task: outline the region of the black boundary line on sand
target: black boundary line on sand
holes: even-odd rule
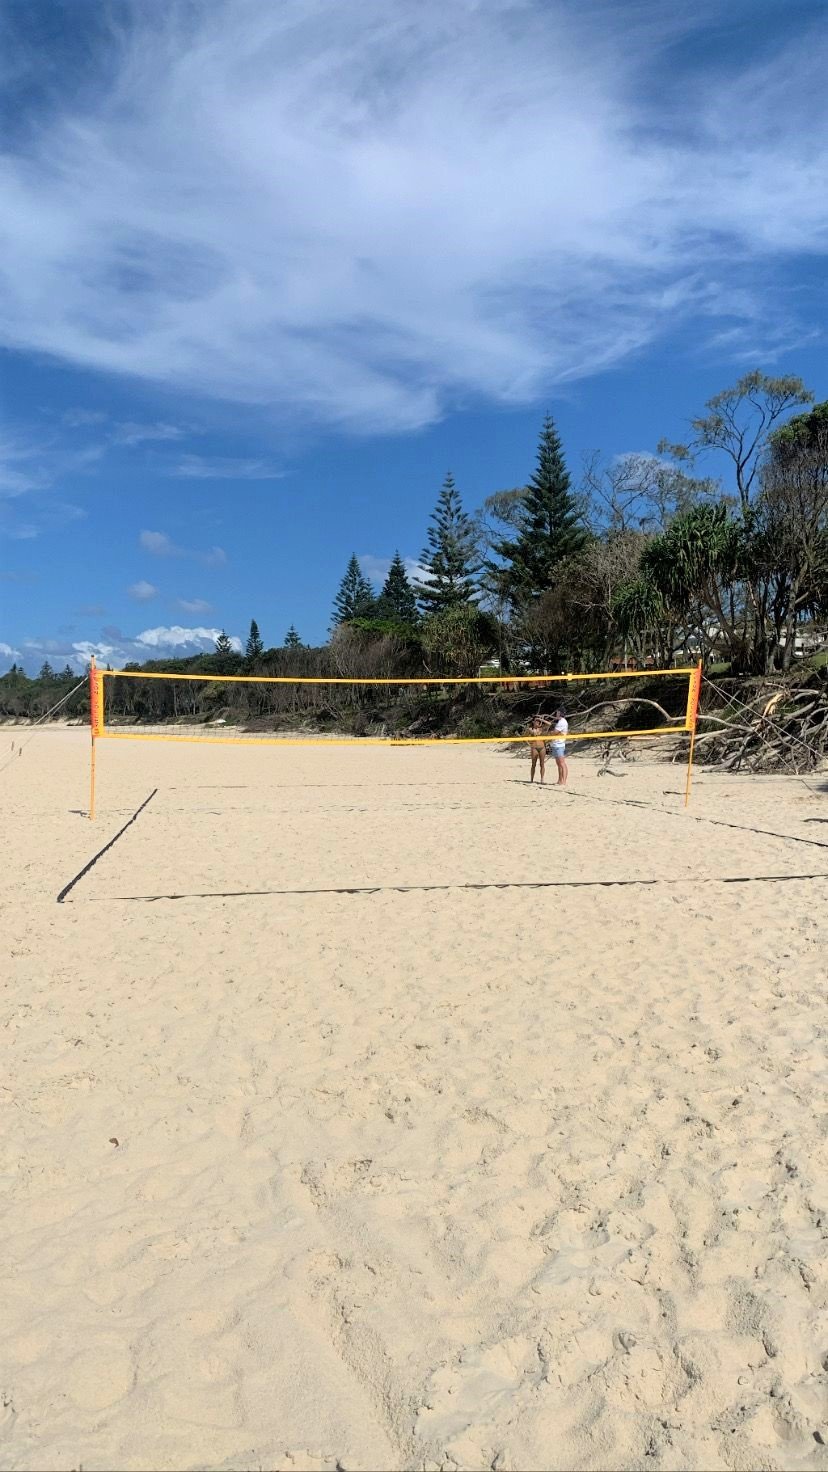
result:
[[[128,895],[105,897],[95,902],[134,902],[153,903],[166,900],[232,898],[303,895],[369,895],[387,893],[417,893],[519,889],[539,890],[557,888],[600,888],[711,883],[732,884],[799,881],[828,878],[828,874],[770,874],[746,876],[718,876],[677,878],[479,882],[454,884],[326,887],[298,889],[275,889],[240,891],[216,891],[151,895]],[[694,821],[823,849],[828,848],[826,841],[772,831],[661,807],[633,798],[605,798],[567,790],[567,797],[616,806],[630,806],[678,818],[689,817]],[[135,821],[157,792],[156,787],[114,836],[59,893],[56,903],[64,903],[71,891]]]
[[[63,904],[69,894],[81,880],[114,845],[137,819],[157,793],[159,789],[155,788],[135,811],[126,822],[115,834],[81,869],[63,888],[58,895],[56,900],[57,904]]]
[[[822,848],[828,848],[828,842],[797,835],[783,834],[770,830],[764,830],[748,825],[733,823],[726,820],[708,817],[704,815],[689,813],[685,810],[677,811],[671,808],[663,808],[634,798],[606,798],[567,789],[566,795],[570,798],[603,804],[632,806],[683,820],[688,818],[696,822],[729,828],[734,830]]]
[[[366,895],[526,889],[533,891],[564,888],[600,888],[691,885],[708,884],[746,884],[758,882],[784,882],[828,879],[828,872],[809,874],[772,874],[741,876],[685,876],[674,878],[579,880],[472,882],[453,884],[387,885],[234,891],[216,891],[151,895],[125,895],[100,897],[90,903],[132,902],[145,903],[197,899],[344,895],[353,896]]]

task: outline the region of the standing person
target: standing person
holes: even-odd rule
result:
[[[529,742],[529,748],[531,761],[530,782],[534,782],[536,769],[539,764],[540,776],[540,785],[544,785],[545,781],[546,751],[546,742],[543,738]],[[547,731],[550,723],[548,719],[538,714],[533,720],[530,727],[530,731],[533,737],[543,737]]]
[[[568,778],[568,764],[566,758],[566,737],[569,727],[565,709],[562,705],[554,714],[553,739],[551,743],[551,750],[556,762],[558,773],[558,786],[566,786]]]

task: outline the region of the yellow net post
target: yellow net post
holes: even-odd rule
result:
[[[90,793],[89,814],[90,820],[94,820],[95,814],[96,750],[96,738],[102,734],[104,714],[103,707],[103,684],[102,673],[97,671],[94,656],[90,662],[89,678],[90,684],[90,720],[91,742],[90,769]]]
[[[686,716],[686,728],[690,733],[690,737],[684,807],[689,807],[692,782],[692,773],[698,709],[700,694],[702,674],[702,663],[700,660],[692,675],[689,683]]]

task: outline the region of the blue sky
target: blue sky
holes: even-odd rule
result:
[[[701,0],[687,16],[670,0],[399,0],[343,5],[336,0],[136,0],[109,8],[86,0],[5,0],[0,68],[4,146],[0,172],[0,664],[83,663],[93,650],[113,662],[209,647],[218,628],[242,637],[255,616],[267,643],[281,643],[291,621],[308,642],[324,638],[336,585],[352,550],[379,574],[395,548],[416,561],[441,480],[450,467],[470,510],[492,491],[525,481],[544,412],[555,414],[575,481],[584,452],[649,451],[663,435],[676,440],[707,397],[749,368],[800,373],[820,398],[827,398],[825,256],[828,249],[828,104],[822,76],[828,18],[823,0]]]

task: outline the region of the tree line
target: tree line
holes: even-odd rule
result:
[[[789,671],[798,655],[820,646],[828,619],[828,411],[796,376],[771,377],[756,371],[713,396],[692,420],[686,443],[660,442],[656,454],[590,455],[574,485],[556,425],[550,416],[541,426],[534,468],[523,486],[493,491],[473,512],[467,509],[452,474],[447,474],[429,522],[422,554],[411,572],[397,550],[382,587],[376,592],[353,553],[335,593],[328,640],[321,646],[307,647],[292,624],[280,646],[267,648],[254,620],[242,654],[222,632],[213,653],[127,668],[191,673],[344,676],[474,674],[488,661],[503,672],[588,672],[615,667],[663,667],[702,659],[737,676]],[[205,718],[220,707],[242,720],[318,711],[325,700],[318,693],[242,686],[165,688],[165,682],[109,682],[113,715],[126,719]],[[0,682],[0,716],[39,715],[75,675],[68,667],[59,677],[46,664],[35,681],[15,667]]]
[[[352,555],[334,602],[331,644],[394,638],[408,649],[418,644],[424,667],[471,674],[479,661],[496,655],[504,671],[579,672],[623,665],[642,668],[694,661],[718,662],[732,673],[763,675],[789,670],[796,657],[824,642],[828,607],[828,402],[818,404],[800,378],[751,372],[712,397],[691,422],[686,444],[661,442],[655,455],[626,454],[606,464],[598,454],[588,458],[577,489],[572,483],[557,428],[550,416],[542,425],[534,470],[523,487],[493,492],[473,515],[466,512],[452,475],[445,477],[416,575],[410,579],[398,551],[378,596]],[[698,469],[716,458],[729,470],[729,484]]]

